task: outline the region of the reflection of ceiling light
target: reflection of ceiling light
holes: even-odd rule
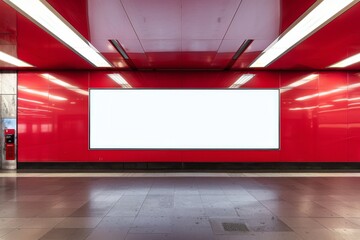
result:
[[[52,35],[59,40],[72,49],[72,50],[97,67],[112,67],[108,61],[79,33],[49,4],[44,0],[3,0],[7,3],[44,29],[48,31]]]
[[[329,105],[324,105],[318,107],[320,108],[326,108],[334,106],[335,105],[327,104]]]
[[[62,108],[53,107],[53,106],[42,105],[41,107],[52,109],[64,111],[64,109]]]
[[[292,83],[287,86],[286,86],[281,89],[281,93],[283,93],[297,87],[305,84],[313,80],[318,79],[316,78],[320,75],[316,74],[311,74],[297,81]]]
[[[306,96],[300,97],[294,100],[298,101],[301,101],[309,99],[320,96],[323,96],[338,92],[342,91],[346,91],[348,89],[352,89],[360,87],[360,83],[357,83],[353,84],[346,86],[339,87],[335,89],[323,92],[319,92],[319,93]],[[337,99],[333,101],[343,101],[343,97],[342,99]],[[345,100],[347,100],[346,98]]]
[[[287,51],[292,48],[300,42],[308,37],[314,33],[326,24],[345,11],[350,7],[358,2],[358,0],[323,0],[321,1],[317,1],[316,5],[312,9],[312,10],[305,15],[294,25],[287,30],[283,35],[278,38],[266,49],[263,52],[263,53],[249,66],[253,68],[258,67],[265,67],[281,56]]]
[[[236,82],[232,84],[229,88],[238,88],[246,83],[252,79],[255,75],[256,74],[243,74]]]
[[[52,112],[50,110],[38,109],[29,108],[23,107],[18,107],[18,109],[32,111],[39,112],[37,111],[46,112]]]
[[[360,100],[360,97],[356,97],[358,98],[342,98],[334,100],[332,101],[335,102],[350,101],[355,101]]]
[[[289,110],[293,111],[304,110],[308,110],[318,108],[328,108],[333,106],[335,105],[330,105],[329,103],[329,105],[313,106],[305,107],[299,108],[301,107],[295,108],[290,108]]]
[[[84,95],[88,95],[88,91],[82,89],[76,88],[78,89],[68,89],[71,90],[77,93]]]
[[[28,102],[40,104],[45,104],[42,102],[33,100],[21,98],[17,98],[18,100]]]
[[[350,103],[349,106],[358,105],[360,105],[360,102],[355,102],[357,103]]]
[[[119,74],[108,74],[109,77],[114,81],[120,85],[124,88],[132,88],[130,84],[129,86],[129,83]]]
[[[360,53],[355,55],[354,55],[350,57],[336,63],[328,67],[331,68],[342,68],[347,67],[349,66],[357,63],[360,62]]]
[[[298,99],[294,99],[297,101],[301,101],[310,99],[315,97],[328,95],[334,93],[347,90],[346,88],[336,88],[338,89],[334,89],[329,91],[321,92],[319,93],[306,96],[297,98]]]
[[[296,108],[291,108],[288,110],[292,111],[303,110],[308,110],[317,108],[317,106],[310,106],[312,107],[308,107],[298,108],[300,107]]]
[[[337,99],[333,100],[333,102],[337,102],[348,101],[348,99],[346,98],[339,98],[341,99]]]
[[[5,53],[1,51],[0,52],[0,61],[2,61],[18,67],[33,67],[33,66],[12,56]]]
[[[21,91],[27,92],[32,94],[39,95],[45,97],[49,97],[49,99],[57,100],[60,101],[64,101],[69,100],[63,97],[53,95],[48,93],[35,90],[26,88],[27,87],[22,86],[18,86],[18,89]]]
[[[49,74],[41,74],[44,78],[52,82],[53,83],[66,88],[69,90],[76,92],[83,95],[88,95],[88,92],[79,88],[80,87],[74,86],[53,76]]]

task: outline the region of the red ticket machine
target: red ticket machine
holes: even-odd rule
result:
[[[15,160],[15,129],[6,129],[4,130],[5,142],[5,160]]]

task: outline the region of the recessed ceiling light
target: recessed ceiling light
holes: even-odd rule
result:
[[[120,85],[121,87],[126,88],[132,88],[130,84],[119,74],[108,74],[109,77],[114,81]]]
[[[237,60],[242,53],[244,53],[254,40],[252,39],[247,39],[249,40],[245,40],[239,48],[232,58],[232,60]]]
[[[97,67],[112,67],[110,63],[90,44],[81,34],[77,32],[75,28],[70,25],[54,8],[44,0],[3,0],[7,3],[21,13],[45,30],[50,34],[73,50],[75,52],[92,64]]]
[[[1,51],[0,52],[0,60],[2,61],[18,67],[33,67],[33,66],[12,56]]]
[[[238,88],[246,83],[252,79],[255,75],[256,74],[243,74],[236,82],[232,84],[229,88]]]
[[[118,40],[114,39],[112,39],[108,41],[113,45],[113,46],[121,55],[124,59],[128,60],[129,58],[129,57],[122,46],[121,45]]]
[[[331,68],[342,68],[347,67],[349,66],[360,62],[360,53],[355,55],[354,55],[350,57],[336,63],[328,67]]]
[[[261,67],[265,67],[277,59],[281,56],[286,52],[305,39],[310,36],[329,22],[358,2],[360,0],[322,0],[324,1],[319,1],[311,7],[307,13],[306,13],[281,36],[279,37],[266,49],[263,52],[250,66],[252,68]]]

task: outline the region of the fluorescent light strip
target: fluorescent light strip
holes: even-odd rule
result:
[[[256,74],[243,74],[236,82],[232,84],[229,88],[238,88],[246,83],[252,79],[255,75]]]
[[[347,67],[349,66],[360,62],[360,53],[355,55],[354,55],[350,57],[336,63],[328,67],[331,68],[342,68]]]
[[[97,67],[112,67],[110,63],[79,33],[54,9],[44,0],[3,0],[7,3],[29,18],[31,20],[43,28],[55,37],[92,64]]]
[[[114,81],[120,85],[121,87],[126,88],[132,88],[130,84],[119,74],[108,74],[109,77]]]
[[[118,40],[112,39],[108,41],[110,41],[110,42],[114,47],[120,54],[124,59],[128,60],[129,58],[129,57],[121,45]]]
[[[41,74],[41,76],[50,81],[53,83],[66,88],[69,90],[76,92],[83,95],[88,95],[88,92],[79,88],[79,87],[72,85],[53,76],[49,74]]]
[[[317,1],[318,5],[314,8],[306,15],[296,24],[292,27],[282,36],[278,38],[266,49],[263,52],[250,66],[252,68],[261,67],[265,67],[281,56],[287,51],[303,40],[310,36],[318,30],[325,24],[334,19],[337,15],[342,13],[349,7],[358,2],[360,0],[324,0],[322,1]]]
[[[12,56],[1,51],[0,52],[0,60],[2,61],[18,67],[33,67],[33,66]]]
[[[232,60],[237,60],[242,53],[244,53],[254,40],[252,39],[247,39],[249,40],[245,40],[239,48],[232,58]]]

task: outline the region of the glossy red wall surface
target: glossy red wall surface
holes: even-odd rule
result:
[[[360,73],[350,72],[254,72],[255,77],[241,87],[244,88],[281,88],[281,139],[281,150],[117,150],[88,150],[88,97],[86,93],[89,88],[122,88],[106,75],[112,72],[46,72],[47,76],[42,72],[19,72],[18,79],[18,162],[348,162],[356,162],[360,160]],[[122,77],[134,88],[227,88],[235,82],[244,72],[211,72],[162,71],[158,72],[121,72]]]

